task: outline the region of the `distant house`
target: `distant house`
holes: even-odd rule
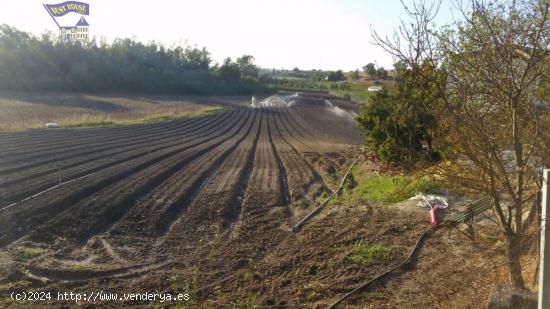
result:
[[[378,85],[373,85],[375,86],[369,86],[367,90],[369,92],[379,92],[383,90],[382,86]]]
[[[82,41],[87,41],[89,36],[89,25],[83,15],[78,22],[74,27],[60,27],[59,32],[59,36],[61,40]]]

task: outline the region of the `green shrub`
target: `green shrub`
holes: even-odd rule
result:
[[[445,84],[445,79],[441,71],[425,63],[419,68],[426,76],[430,76],[430,82],[419,87],[417,78],[413,75],[411,70],[400,71],[399,82],[387,90],[376,93],[368,103],[362,105],[361,112],[356,119],[366,138],[365,144],[372,153],[376,153],[382,160],[412,165],[419,161],[436,161],[441,160],[441,156],[433,146],[433,140],[442,133],[436,117],[436,108],[439,96],[436,90]]]

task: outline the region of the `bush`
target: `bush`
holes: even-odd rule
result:
[[[421,68],[426,75],[433,76],[433,80],[425,85],[418,85],[410,70],[400,72],[399,83],[389,92],[385,90],[379,92],[370,100],[369,104],[363,105],[360,116],[356,118],[359,125],[363,130],[366,137],[366,144],[371,151],[379,155],[382,160],[395,162],[411,164],[421,160],[434,161],[440,160],[441,156],[434,151],[432,143],[436,136],[441,136],[441,130],[435,116],[434,111],[439,101],[439,95],[436,91],[438,83],[444,83],[444,77],[440,71],[427,65]]]
[[[382,91],[372,98],[369,104],[364,105],[362,109],[361,114],[357,119],[359,125],[364,131],[367,147],[386,161],[405,163],[411,163],[423,158],[424,153],[423,148],[423,144],[427,144],[431,147],[432,136],[430,131],[436,127],[435,117],[428,112],[422,110],[413,105],[404,101],[397,95],[386,91]]]

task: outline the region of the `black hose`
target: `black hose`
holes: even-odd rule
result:
[[[328,307],[328,309],[334,308],[343,301],[350,296],[364,289],[371,284],[380,279],[384,277],[395,270],[409,263],[412,258],[419,247],[422,241],[425,237],[427,235],[432,231],[436,229],[440,225],[432,225],[421,234],[418,238],[413,248],[405,260],[398,265],[392,268],[372,279],[362,284],[353,290],[349,292],[344,295],[339,299]]]
[[[314,209],[295,225],[292,228],[293,231],[296,231],[311,218],[319,211],[328,204],[329,201],[341,191],[345,182],[353,167],[354,167],[361,157],[360,155],[359,157],[354,160],[343,177],[336,191],[332,192],[330,196],[329,196],[318,206]]]

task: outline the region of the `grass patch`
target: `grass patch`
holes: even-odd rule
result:
[[[359,183],[354,190],[356,196],[364,200],[388,203],[395,203],[409,198],[413,196],[418,192],[426,191],[435,188],[435,184],[425,177],[401,176],[385,176],[381,177],[370,177]]]
[[[331,192],[324,190],[323,190],[319,196],[315,199],[315,204],[318,205],[325,201],[331,194]]]
[[[19,253],[21,257],[22,258],[26,260],[34,258],[39,256],[43,254],[46,250],[41,248],[31,247],[27,247],[19,249]]]
[[[345,251],[346,249],[346,247],[342,245],[336,244],[329,247],[329,251],[330,251],[334,253],[340,253]]]
[[[225,110],[225,108],[223,107],[214,106],[205,108],[199,111],[189,112],[175,112],[151,114],[141,118],[135,119],[118,119],[110,115],[94,115],[84,114],[78,118],[60,122],[60,126],[66,128],[76,128],[115,125],[127,125],[140,124],[152,122],[163,121],[202,116]]]
[[[367,265],[371,264],[374,260],[383,261],[387,261],[391,259],[393,255],[391,248],[386,247],[380,244],[366,244],[359,242],[353,245],[352,252],[349,257],[349,260],[356,264]]]
[[[375,85],[374,81],[348,81],[349,87],[343,90],[341,89],[330,89],[329,93],[333,95],[345,98],[349,98],[354,101],[360,103],[367,103],[376,93],[372,92],[368,92],[368,87],[374,85]],[[392,86],[394,82],[391,80],[380,80],[383,87],[388,88]]]
[[[75,271],[80,271],[87,270],[89,269],[89,265],[82,263],[75,263],[70,266],[71,269]]]
[[[234,107],[242,100],[242,96],[232,96],[219,98],[223,101],[217,101],[219,96],[181,96],[173,95],[151,96],[121,95],[114,96],[94,95],[88,95],[80,93],[51,93],[45,94],[14,92],[0,93],[0,131],[16,131],[32,129],[44,129],[46,123],[52,122],[71,128],[122,125],[174,119],[182,117],[192,117],[211,113]]]

